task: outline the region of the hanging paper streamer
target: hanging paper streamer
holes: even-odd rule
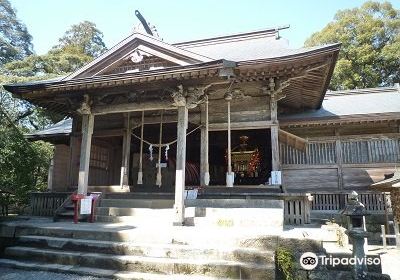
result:
[[[153,145],[150,145],[149,147],[150,159],[149,157],[150,161],[153,161]]]
[[[138,174],[137,184],[141,185],[142,183],[143,185],[143,172],[141,171],[139,171]]]
[[[168,154],[169,146],[167,143],[165,150],[165,159],[167,162],[168,158]]]
[[[162,183],[162,180],[161,171],[160,169],[157,173],[156,178],[156,185],[159,187],[161,187]]]

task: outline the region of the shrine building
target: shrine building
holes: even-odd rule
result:
[[[26,136],[32,140],[43,140],[55,144],[54,156],[49,174],[49,189],[54,192],[78,191],[81,195],[91,191],[113,192],[174,193],[175,223],[182,224],[184,220],[185,189],[195,188],[220,190],[230,188],[266,191],[305,193],[310,192],[366,190],[368,186],[394,170],[400,159],[400,88],[393,87],[332,92],[327,91],[340,49],[340,43],[308,48],[292,49],[280,33],[287,27],[282,27],[169,44],[151,33],[135,32],[86,65],[67,76],[56,79],[3,86],[14,96],[58,114],[65,116],[65,120],[49,128]]]

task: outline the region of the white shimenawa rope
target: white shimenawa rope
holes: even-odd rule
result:
[[[143,148],[143,143],[145,143],[150,146],[149,147],[150,158],[149,158],[152,162],[153,158],[153,147],[155,147],[159,149],[158,172],[157,171],[156,185],[161,186],[161,148],[166,147],[165,151],[165,155],[166,161],[168,158],[168,150],[170,149],[170,145],[176,144],[177,140],[177,139],[173,141],[166,143],[162,143],[162,125],[161,123],[160,132],[160,140],[158,144],[152,143],[144,139],[143,131],[144,125],[144,111],[142,114],[141,137],[138,136],[132,132],[131,134],[136,138],[141,141],[140,158],[139,165],[138,180],[138,184],[143,184],[142,158]],[[187,136],[194,132],[202,127],[201,125],[186,133],[186,137]]]
[[[142,168],[143,162],[143,140],[140,140],[140,150],[139,167],[138,176],[137,180],[137,184],[139,185],[143,184],[143,172]],[[141,139],[143,139],[144,135],[144,111],[142,111],[141,129]]]
[[[170,146],[176,143],[177,141],[177,139],[170,142],[159,144],[152,143],[144,139],[142,138],[144,137],[140,137],[133,133],[132,132],[132,137],[133,135],[136,139],[141,140],[148,145],[149,145],[149,151],[151,145],[151,153],[153,148],[154,147],[159,148],[159,147],[163,148],[162,147]],[[192,130],[185,135],[188,136],[194,132],[202,127],[201,125]],[[153,159],[152,157],[151,160]]]

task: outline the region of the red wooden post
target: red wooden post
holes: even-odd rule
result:
[[[76,225],[78,222],[79,203],[80,199],[84,198],[84,195],[82,194],[74,194],[73,193],[71,201],[72,199],[74,206],[74,214],[73,221]]]

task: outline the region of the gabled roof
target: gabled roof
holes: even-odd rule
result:
[[[235,78],[238,83],[255,81],[260,82],[265,81],[272,77],[280,79],[290,79],[289,86],[285,88],[283,93],[287,97],[280,101],[281,105],[296,108],[319,108],[330,80],[338,55],[340,44],[334,44],[310,48],[290,49],[286,40],[278,35],[279,28],[263,30],[223,36],[174,44],[169,44],[147,34],[135,33],[125,39],[96,59],[73,73],[59,80],[9,85],[4,85],[5,89],[20,97],[61,114],[70,115],[71,107],[69,103],[52,102],[50,96],[73,93],[78,95],[92,91],[126,90],[129,86],[146,88],[155,81],[161,88],[163,83],[180,83],[185,80],[225,79],[219,74],[227,68],[234,68]],[[150,67],[153,58],[162,66]],[[143,57],[142,52],[147,58],[137,62],[137,56]],[[142,68],[136,66],[143,61]]]
[[[192,51],[185,50],[164,42],[155,37],[146,34],[138,33],[134,33],[126,38],[91,62],[64,78],[63,80],[70,80],[75,78],[88,77],[96,75],[100,73],[111,65],[125,58],[134,52],[140,50],[167,60],[174,62],[179,65],[183,66],[195,63],[208,62],[212,60],[211,58],[191,52]]]

